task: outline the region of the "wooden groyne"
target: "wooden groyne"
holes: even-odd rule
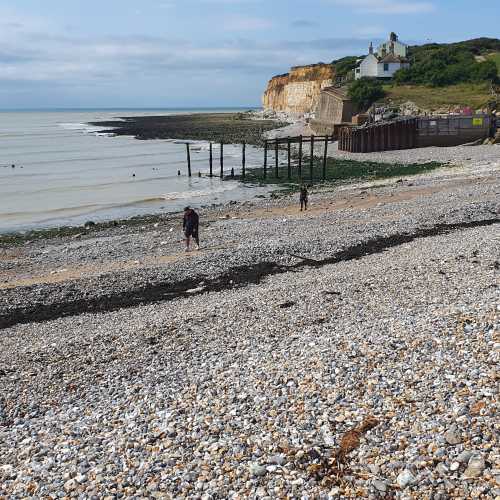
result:
[[[327,168],[328,150],[329,144],[335,140],[334,136],[326,135],[312,136],[300,136],[270,139],[264,140],[262,178],[266,179],[271,175],[278,179],[280,178],[280,151],[286,151],[286,179],[291,180],[296,172],[296,177],[302,179],[304,165],[308,166],[308,177],[311,182],[315,176],[315,146],[319,144],[323,146],[321,178],[325,181],[327,174]],[[241,143],[241,171],[240,178],[245,179],[247,175],[246,148],[246,142]],[[225,176],[224,165],[224,142],[219,143],[220,153],[219,161],[220,169],[219,176],[222,180]],[[212,141],[209,145],[209,177],[214,177],[213,169],[214,167],[213,145]],[[192,175],[190,148],[190,143],[186,143],[186,149],[187,173],[190,178]],[[230,171],[229,178],[235,178],[233,166]],[[296,155],[292,149],[292,145],[296,145],[298,150]],[[309,149],[309,155],[304,157],[304,149]],[[292,164],[292,158],[297,160],[296,165]],[[268,169],[274,163],[274,168]],[[275,160],[272,164],[269,160]]]

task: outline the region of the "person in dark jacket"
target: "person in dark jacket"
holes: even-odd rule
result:
[[[300,189],[300,210],[302,211],[303,209],[307,210],[308,198],[308,191],[306,186],[302,185]]]
[[[199,216],[193,209],[189,207],[185,207],[184,211],[183,222],[183,229],[185,237],[185,241],[186,245],[185,251],[188,252],[190,248],[190,241],[192,237],[196,244],[196,249],[199,250]]]

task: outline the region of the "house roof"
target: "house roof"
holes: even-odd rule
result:
[[[402,58],[391,53],[390,53],[385,56],[386,57],[380,58],[379,57],[379,62],[384,63],[402,63],[407,62],[406,59]]]

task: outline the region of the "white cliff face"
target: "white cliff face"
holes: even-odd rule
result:
[[[319,101],[320,92],[324,88],[332,85],[334,80],[334,71],[331,65],[323,64],[308,66],[292,68],[289,74],[277,76],[270,80],[266,91],[263,97],[263,103],[264,109],[268,111],[283,112],[296,116],[303,116],[314,112]]]

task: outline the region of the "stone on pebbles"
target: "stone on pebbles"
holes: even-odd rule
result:
[[[473,454],[469,460],[468,465],[464,473],[464,478],[477,478],[482,475],[485,468],[485,461],[481,454]]]
[[[257,477],[261,477],[266,475],[267,471],[266,467],[262,466],[258,464],[251,464],[249,467],[249,471],[251,475]]]
[[[372,483],[376,490],[380,491],[380,492],[384,493],[387,491],[388,487],[388,486],[387,482],[379,479],[375,479]]]
[[[446,441],[449,445],[456,445],[461,443],[462,439],[460,435],[457,430],[456,426],[452,426],[444,435],[444,437]]]
[[[397,477],[396,479],[396,483],[403,489],[412,484],[416,481],[416,480],[415,476],[408,470],[406,469],[400,473]]]

